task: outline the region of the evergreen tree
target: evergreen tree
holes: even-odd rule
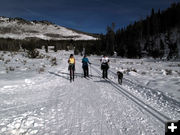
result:
[[[115,39],[114,26],[115,28],[114,23],[112,23],[112,27],[107,26],[106,41],[106,53],[110,55],[113,55],[115,47]]]
[[[48,52],[48,45],[45,45],[45,50],[47,54]]]
[[[54,52],[57,52],[57,45],[54,45]]]

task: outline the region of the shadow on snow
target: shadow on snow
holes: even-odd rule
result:
[[[58,73],[48,71],[49,73],[59,77],[61,77],[65,79],[69,80],[69,76],[70,74],[66,72],[62,72],[58,71]],[[82,73],[76,73],[74,74],[76,78],[79,77],[84,78],[84,74]],[[93,75],[89,75],[90,77],[97,78],[102,78],[99,76]],[[63,76],[63,75],[67,75],[68,76]]]

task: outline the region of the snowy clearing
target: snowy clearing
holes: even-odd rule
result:
[[[180,91],[179,87],[180,81],[179,68],[180,62],[168,62],[156,61],[149,59],[132,60],[128,59],[111,58],[109,74],[109,79],[105,80],[101,78],[99,63],[100,56],[91,56],[89,60],[93,63],[90,70],[91,77],[87,79],[82,77],[81,56],[75,56],[77,62],[76,67],[76,72],[75,81],[70,83],[69,79],[68,66],[67,60],[69,56],[70,52],[60,51],[56,53],[52,52],[46,54],[41,50],[43,57],[38,59],[30,59],[26,57],[24,53],[18,53],[0,52],[0,109],[0,134],[7,135],[11,134],[17,135],[21,134],[26,135],[54,135],[60,134],[67,135],[71,134],[76,135],[83,135],[87,134],[98,135],[117,135],[121,134],[130,135],[134,134],[149,135],[164,135],[165,129],[165,121],[170,119],[175,120],[180,119]],[[123,85],[117,84],[117,77],[115,74],[117,70],[124,71]],[[56,57],[58,66],[52,66],[51,59]]]

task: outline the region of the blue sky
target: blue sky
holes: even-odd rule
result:
[[[131,23],[132,23],[136,20],[142,19],[146,17],[151,12],[152,7],[157,11],[159,8],[163,10],[169,7],[171,3],[176,2],[180,2],[180,0],[0,0],[0,16],[13,17],[21,17],[25,19],[32,20],[47,20],[56,24],[67,27],[79,30],[86,32],[97,33],[105,33],[107,25],[111,25],[112,21],[116,24],[116,28],[121,28],[126,26]]]

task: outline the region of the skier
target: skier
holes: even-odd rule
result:
[[[103,78],[108,78],[108,74],[109,64],[109,58],[105,55],[103,55],[103,56],[100,61],[101,61],[101,70],[103,70],[102,75]]]
[[[91,64],[88,59],[86,55],[85,54],[82,60],[82,66],[84,73],[84,77],[86,77],[84,78],[89,77],[89,71],[88,64]]]
[[[74,54],[70,54],[70,56],[68,60],[69,65],[68,69],[70,72],[70,81],[72,81],[72,78],[74,82],[74,78],[75,64],[75,59],[73,55]]]

